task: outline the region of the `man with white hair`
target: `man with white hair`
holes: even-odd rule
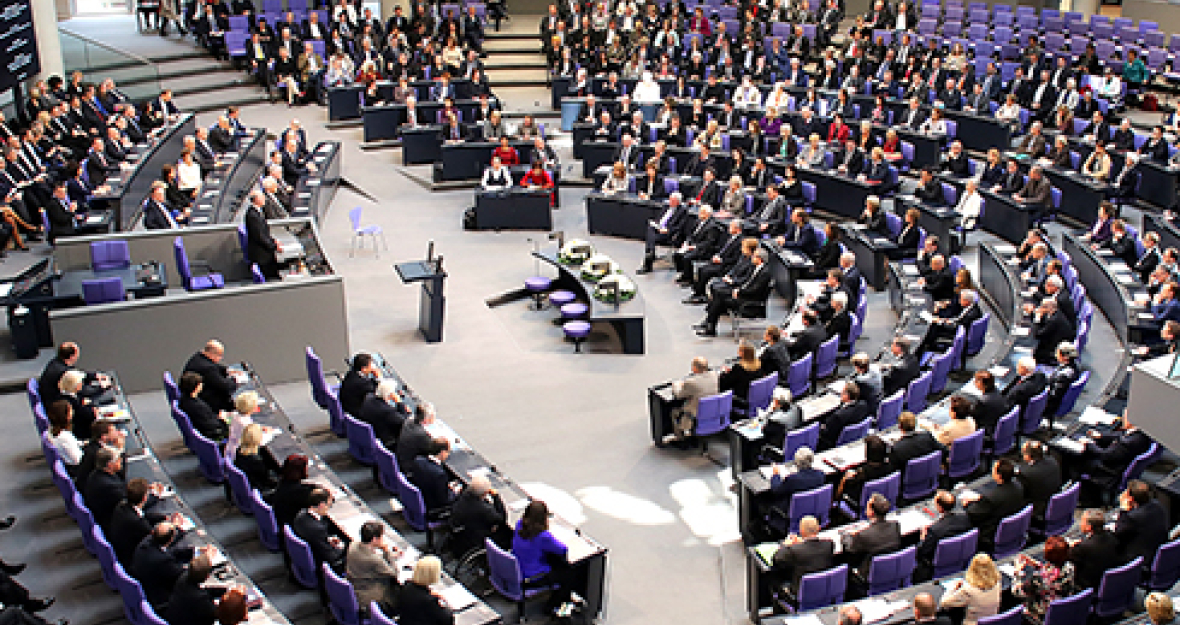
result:
[[[774,507],[785,512],[789,509],[791,497],[796,493],[811,490],[822,486],[824,482],[824,473],[820,470],[813,468],[815,453],[808,447],[804,446],[795,451],[793,467],[789,469],[782,465],[773,465],[769,498]]]
[[[859,303],[860,290],[862,279],[862,275],[859,269],[856,265],[856,256],[854,252],[849,251],[841,253],[839,261],[839,268],[843,273],[842,282],[844,291],[848,296],[848,309],[856,309]]]
[[[457,554],[464,554],[471,550],[483,546],[484,538],[489,538],[501,545],[511,541],[511,528],[507,523],[506,509],[501,497],[486,476],[478,475],[471,478],[452,506],[450,519],[452,527],[461,528],[453,537],[453,551]]]
[[[1058,345],[1064,342],[1073,340],[1074,334],[1071,323],[1058,308],[1057,299],[1045,298],[1033,314],[1032,333],[1038,342],[1033,354],[1038,364],[1051,365],[1056,364],[1056,352]]]
[[[257,264],[264,277],[269,280],[280,280],[277,252],[281,252],[281,244],[271,236],[266,216],[266,198],[262,191],[255,190],[251,194],[244,221],[247,233],[247,257],[251,263]]]
[[[290,203],[289,197],[285,203],[281,196],[278,183],[275,178],[268,176],[261,181],[262,193],[264,197],[263,213],[266,219],[283,219],[289,217]]]
[[[1047,385],[1047,380],[1045,374],[1037,370],[1037,362],[1032,356],[1026,356],[1018,360],[1016,369],[1017,378],[1013,380],[1003,389],[1002,393],[1007,400],[1009,409],[1016,407],[1022,408],[1028,404],[1029,400],[1044,391]]]
[[[978,300],[978,293],[971,289],[961,289],[957,302],[953,301],[938,312],[938,316],[934,319],[924,340],[921,351],[931,351],[937,348],[939,344],[949,342],[954,336],[958,328],[962,327],[966,333],[970,328],[971,324],[983,316]]]
[[[832,315],[824,326],[828,339],[839,335],[841,345],[847,345],[852,322],[850,313],[847,309],[849,299],[847,293],[842,290],[833,294],[831,298]]]
[[[234,133],[227,117],[223,115],[218,117],[216,125],[210,131],[209,138],[209,142],[214,151],[218,153],[224,153],[233,150],[235,145]]]
[[[374,392],[365,396],[360,407],[358,418],[372,427],[376,438],[381,441],[388,448],[396,448],[396,441],[409,412],[399,397],[397,380],[389,379],[383,379],[378,383]]]

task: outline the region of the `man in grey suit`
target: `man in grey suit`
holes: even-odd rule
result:
[[[866,505],[866,517],[870,522],[869,526],[857,532],[843,535],[844,550],[850,557],[852,562],[857,562],[857,569],[861,576],[867,579],[869,568],[874,556],[891,553],[901,548],[901,535],[899,522],[885,519],[892,505],[881,493],[874,493]]]
[[[390,614],[395,612],[397,591],[400,587],[397,576],[396,557],[399,551],[384,535],[384,525],[377,521],[367,521],[360,527],[360,541],[351,545],[347,553],[346,564],[347,579],[353,584],[358,604],[363,612],[367,610],[371,602],[377,602],[383,613]]]
[[[683,379],[672,382],[672,390],[675,397],[685,401],[674,416],[674,422],[677,440],[684,443],[692,436],[695,430],[696,418],[700,400],[704,397],[717,394],[719,390],[719,379],[717,371],[710,370],[707,359],[703,357],[695,357],[691,364],[691,373]]]

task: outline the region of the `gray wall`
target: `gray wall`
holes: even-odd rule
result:
[[[335,366],[350,354],[343,280],[339,275],[268,283],[254,286],[193,293],[178,293],[156,298],[55,311],[50,315],[55,338],[59,341],[73,340],[85,351],[87,368],[115,370],[128,393],[159,390],[164,369],[178,375],[187,359],[212,337],[225,343],[227,362],[250,361],[265,381],[272,383],[306,380],[304,349],[310,344],[325,362]]]
[[[1131,18],[1138,22],[1142,20],[1146,20],[1158,22],[1160,31],[1167,33],[1175,33],[1180,32],[1180,5],[1158,0],[1123,0],[1122,9],[1122,16]]]
[[[1175,420],[1176,407],[1180,401],[1180,381],[1167,379],[1167,375],[1175,356],[1168,355],[1138,364],[1133,369],[1131,375],[1131,389],[1128,405],[1128,414],[1131,422],[1141,428],[1162,445],[1170,449],[1180,449],[1180,421]]]

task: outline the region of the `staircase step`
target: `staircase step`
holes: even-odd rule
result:
[[[175,100],[179,109],[186,112],[199,112],[222,111],[229,106],[242,106],[267,102],[268,98],[265,92],[255,85],[244,85],[208,91],[196,92],[181,96],[176,96]]]
[[[256,82],[243,72],[211,72],[197,76],[185,76],[166,79],[161,79],[161,88],[169,88],[173,90],[174,96],[179,96],[203,93],[242,86],[248,86],[256,88]]]
[[[536,52],[525,53],[521,52],[501,52],[497,51],[489,54],[483,64],[489,69],[504,68],[508,67],[546,65],[546,59],[544,55]]]
[[[194,44],[191,49],[176,50],[148,56],[147,59],[155,63],[166,63],[176,61],[194,59],[205,59],[209,61],[214,61],[205,49]]]
[[[494,29],[486,32],[485,37],[485,41],[538,41],[539,37],[537,32],[504,32],[506,31],[496,32]]]
[[[532,69],[498,69],[488,68],[486,73],[490,84],[494,87],[505,85],[525,85],[548,84],[548,71],[543,67]]]
[[[541,42],[535,38],[531,41],[510,39],[506,40],[485,40],[484,45],[484,50],[489,53],[489,59],[501,53],[541,53]]]

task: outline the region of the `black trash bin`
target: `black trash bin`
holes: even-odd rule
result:
[[[32,359],[37,357],[39,349],[37,333],[31,310],[23,305],[9,306],[8,322],[14,350],[17,358],[22,359]]]

